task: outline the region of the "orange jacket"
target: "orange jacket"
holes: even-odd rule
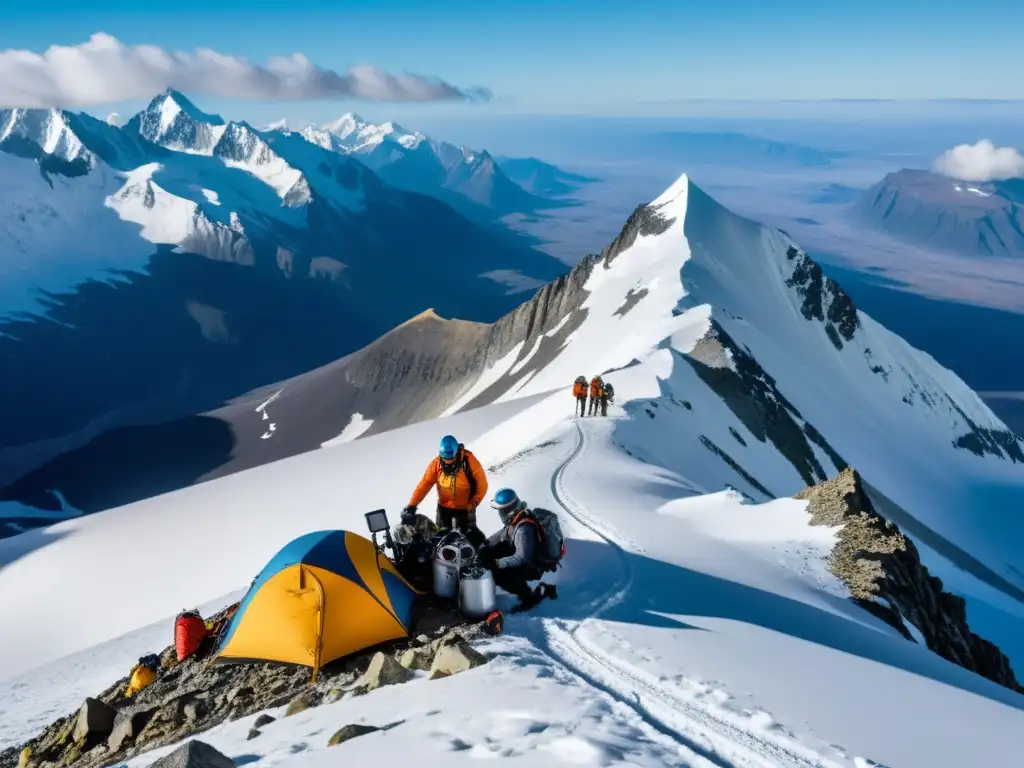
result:
[[[419,483],[416,487],[409,501],[409,505],[418,506],[426,497],[432,488],[436,487],[439,505],[448,509],[466,509],[478,507],[486,496],[488,485],[484,469],[476,457],[469,451],[465,449],[456,457],[457,470],[452,475],[444,474],[440,457],[434,457],[428,465]],[[475,493],[471,497],[469,481],[463,465],[463,456],[468,462],[469,468],[476,484]]]
[[[600,381],[596,378],[591,380],[590,385],[590,398],[597,398],[601,397],[602,393],[602,385]]]
[[[587,393],[587,388],[585,384],[577,382],[575,382],[573,388],[573,393],[574,397],[585,397]]]

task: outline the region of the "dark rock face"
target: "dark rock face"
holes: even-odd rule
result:
[[[843,349],[843,340],[848,341],[852,340],[859,324],[856,308],[852,300],[833,279],[825,277],[821,267],[806,254],[791,245],[787,251],[787,258],[795,264],[793,272],[786,282],[787,286],[794,288],[803,300],[801,312],[805,319],[818,321],[824,324],[829,339],[838,350]]]
[[[979,456],[990,455],[1005,459],[1009,458],[1013,463],[1024,462],[1024,452],[1021,448],[1022,438],[1007,430],[996,430],[980,427],[964,413],[962,409],[950,400],[950,404],[961,416],[970,429],[967,433],[959,437],[953,442],[954,446],[967,450]]]
[[[363,695],[376,688],[405,682],[412,674],[398,661],[412,649],[429,667],[442,657],[447,674],[455,674],[488,661],[468,645],[483,634],[479,624],[466,624],[453,607],[424,597],[416,608],[415,628],[410,637],[355,653],[321,669],[316,684],[312,685],[310,668],[260,663],[208,664],[213,642],[208,641],[197,654],[178,664],[173,646],[162,651],[159,678],[129,700],[123,695],[129,679],[127,675],[94,698],[89,698],[80,710],[56,721],[27,744],[0,751],[0,768],[16,768],[23,748],[30,748],[30,764],[42,768],[99,768],[123,762],[156,748],[173,744],[224,722],[288,704],[286,716],[349,696]],[[197,766],[216,765],[197,743],[192,740],[162,760],[188,758],[189,762],[170,762],[165,765]],[[276,722],[272,716],[263,715],[256,720],[254,734]],[[471,659],[460,668],[452,659]],[[213,617],[215,621],[225,616],[224,612]]]
[[[602,252],[601,256],[606,266],[624,251],[633,245],[639,235],[652,236],[663,234],[676,221],[658,212],[657,208],[649,204],[642,204],[636,208],[627,220],[620,233]]]
[[[678,354],[723,401],[751,433],[761,442],[770,441],[796,469],[805,482],[811,485],[826,479],[828,475],[815,455],[812,443],[824,449],[838,470],[847,465],[814,427],[805,421],[798,410],[779,391],[773,378],[745,351],[738,346],[714,319],[710,329],[689,354]],[[714,452],[723,456],[723,451],[716,446]],[[758,483],[753,483],[759,489],[764,487]]]
[[[898,630],[909,640],[914,639],[903,621],[909,621],[922,633],[930,650],[948,660],[1015,691],[1023,692],[1007,659],[995,645],[972,632],[967,622],[965,600],[944,591],[941,580],[931,575],[921,562],[915,545],[897,526],[880,515],[871,502],[860,477],[853,468],[847,468],[835,478],[800,492],[795,498],[807,500],[812,525],[841,526],[837,534],[838,542],[829,559],[830,569],[848,585],[857,603]]]

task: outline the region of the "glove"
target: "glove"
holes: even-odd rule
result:
[[[487,544],[482,544],[477,550],[477,560],[482,567],[490,569],[493,568],[496,559],[492,550]]]
[[[403,509],[400,520],[402,525],[414,525],[416,520],[417,507],[414,505],[409,505]]]

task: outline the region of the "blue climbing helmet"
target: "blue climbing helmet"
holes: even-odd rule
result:
[[[509,488],[500,488],[491,501],[491,507],[497,510],[499,517],[503,523],[507,522],[512,513],[525,506],[513,489]]]
[[[449,434],[441,438],[438,455],[442,460],[449,461],[453,460],[456,456],[459,448],[459,444],[456,438]]]

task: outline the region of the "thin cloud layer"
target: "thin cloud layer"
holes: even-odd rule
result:
[[[284,101],[344,98],[378,101],[490,101],[491,93],[485,88],[460,89],[437,78],[407,73],[391,74],[369,64],[359,64],[342,73],[316,66],[301,54],[272,58],[264,66],[205,48],[189,53],[168,50],[152,45],[127,46],[108,34],[98,33],[79,46],[51,46],[43,54],[17,50],[0,51],[0,107],[76,107],[146,98],[167,88],[223,98]]]
[[[933,162],[932,171],[958,180],[980,182],[1002,180],[1018,177],[1024,177],[1024,157],[1017,149],[1009,147],[997,147],[987,138],[973,145],[961,144],[943,153]]]

